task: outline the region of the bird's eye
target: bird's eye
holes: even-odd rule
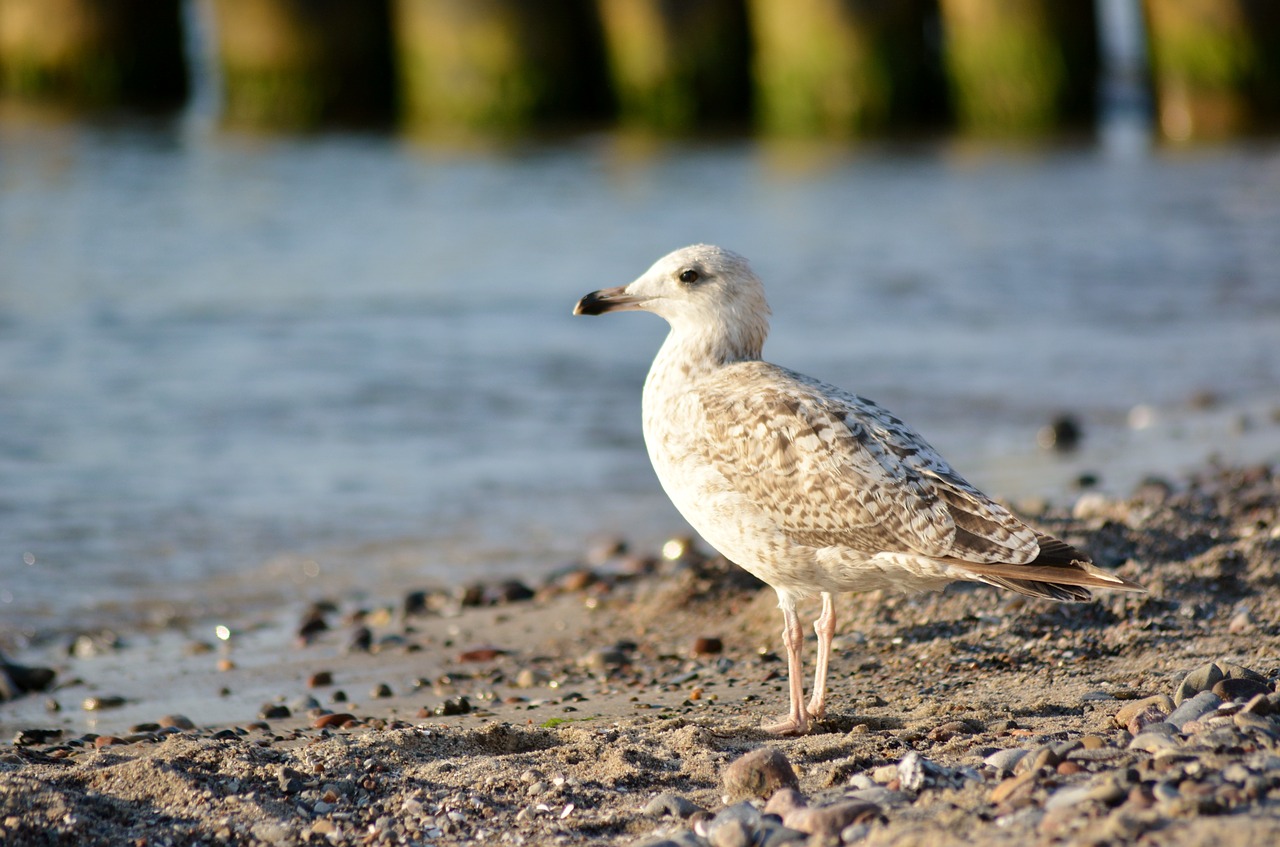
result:
[[[691,269],[685,269],[679,274],[679,279],[682,283],[689,284],[696,283],[700,277],[698,271]]]

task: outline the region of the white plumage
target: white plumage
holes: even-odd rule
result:
[[[776,589],[782,611],[790,677],[790,714],[770,730],[781,733],[805,733],[825,707],[825,681],[835,623],[832,594],[881,588],[934,589],[954,580],[978,580],[1031,595],[1063,600],[1088,600],[1088,586],[1141,591],[1140,586],[1093,567],[1084,554],[1034,530],[962,479],[923,439],[892,414],[871,401],[761,360],[770,315],[762,285],[743,257],[712,245],[695,245],[668,254],[630,285],[588,293],[575,307],[575,315],[642,309],[664,317],[672,327],[648,374],[643,393],[644,437],[653,466],[665,491],[688,522],[717,550]],[[822,611],[815,624],[819,642],[814,689],[808,706],[804,704],[801,661],[803,634],[795,609],[798,598],[822,596]]]

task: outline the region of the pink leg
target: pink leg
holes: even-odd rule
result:
[[[809,726],[809,716],[804,705],[802,654],[803,630],[796,612],[794,599],[780,593],[780,606],[784,616],[783,639],[787,654],[790,698],[790,712],[786,719],[778,723],[765,727],[766,731],[780,735],[795,735],[807,733]]]
[[[820,616],[815,620],[814,628],[818,638],[818,649],[814,685],[808,710],[812,718],[820,718],[825,711],[826,684],[833,638],[836,630],[836,620],[832,594],[823,591],[822,596],[822,610]]]

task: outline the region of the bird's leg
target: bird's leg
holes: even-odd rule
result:
[[[787,654],[790,697],[790,712],[786,719],[778,723],[765,727],[766,731],[780,735],[797,735],[806,733],[809,728],[809,717],[804,704],[802,657],[803,629],[796,611],[794,600],[782,596],[780,604],[784,616],[783,639]]]
[[[821,718],[825,710],[826,682],[833,639],[836,629],[836,619],[832,594],[823,591],[822,595],[822,610],[819,617],[815,620],[814,627],[818,639],[817,656],[814,684],[808,708],[811,718]]]

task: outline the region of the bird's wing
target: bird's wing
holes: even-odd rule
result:
[[[694,398],[706,437],[693,447],[728,481],[763,510],[796,542],[816,547],[845,546],[867,553],[900,552],[979,563],[999,562],[1017,564],[1032,561],[1038,553],[1037,533],[965,481],[918,435],[897,418],[875,403],[761,361],[732,365],[698,384]]]

